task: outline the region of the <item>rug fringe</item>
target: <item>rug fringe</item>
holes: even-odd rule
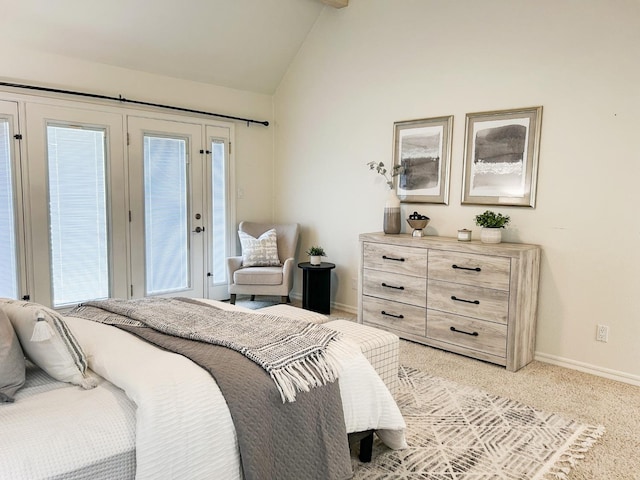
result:
[[[597,426],[588,426],[576,437],[566,452],[563,452],[560,456],[549,469],[542,478],[547,479],[555,479],[566,480],[570,471],[580,460],[584,458],[584,454],[596,443],[605,432],[605,427],[601,425]]]

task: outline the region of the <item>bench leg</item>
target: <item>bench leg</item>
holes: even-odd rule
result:
[[[234,305],[236,302],[236,294],[230,294],[230,304]]]
[[[373,431],[370,431],[365,437],[360,440],[360,445],[359,460],[366,463],[370,462],[372,458],[373,446],[374,437],[373,435]]]

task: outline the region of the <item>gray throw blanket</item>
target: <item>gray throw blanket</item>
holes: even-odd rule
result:
[[[243,312],[222,310],[211,305],[186,298],[144,298],[132,300],[113,299],[85,302],[74,309],[71,314],[104,323],[117,325],[146,326],[166,334],[223,346],[239,352],[262,367],[273,379],[284,401],[294,402],[297,392],[336,381],[339,367],[337,360],[341,345],[336,339],[339,333],[319,325],[292,319],[264,315],[258,323],[254,315]]]
[[[264,369],[238,352],[224,347],[169,335],[144,326],[137,325],[139,322],[93,307],[76,309],[71,315],[112,324],[164,349],[183,355],[209,372],[215,379],[225,398],[236,429],[244,476],[246,480],[276,479],[281,480],[344,480],[352,477],[351,462],[338,381],[299,394],[295,402],[282,402],[281,395],[271,378]],[[209,316],[214,316],[223,311],[209,305],[196,302]],[[246,319],[245,328],[251,332],[259,320],[254,315]]]

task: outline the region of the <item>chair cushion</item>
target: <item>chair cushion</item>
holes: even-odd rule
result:
[[[281,267],[252,267],[250,268],[242,268],[234,272],[234,283],[240,285],[280,285],[283,281],[283,273]]]
[[[238,231],[239,238],[241,243],[244,267],[257,266],[279,266],[281,263],[278,254],[276,229],[271,229],[256,238],[242,231]]]

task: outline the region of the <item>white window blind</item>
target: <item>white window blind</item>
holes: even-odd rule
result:
[[[18,282],[17,251],[14,212],[14,203],[13,199],[14,193],[12,172],[10,126],[8,120],[0,118],[0,244],[3,248],[0,248],[0,297],[17,298],[18,292]]]
[[[144,135],[145,243],[146,294],[150,295],[166,293],[189,288],[190,284],[189,255],[189,236],[187,186],[187,145],[185,139]]]
[[[226,221],[227,209],[226,200],[227,194],[226,190],[225,151],[225,142],[214,139],[211,146],[212,150],[212,180],[211,178],[212,190],[212,241],[213,245],[212,252],[212,272],[214,284],[221,284],[227,282],[226,275]]]
[[[106,176],[105,131],[101,129],[49,124],[47,128],[48,184],[52,286],[53,302],[54,307],[82,302],[88,299],[109,298],[109,271]]]

